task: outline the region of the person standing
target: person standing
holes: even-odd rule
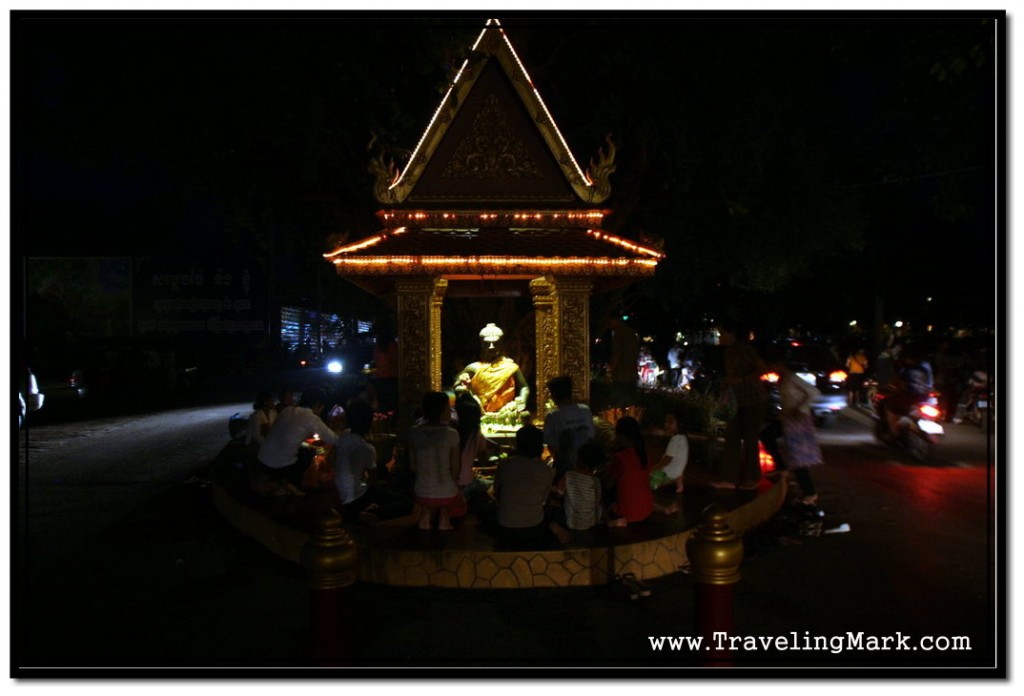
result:
[[[811,410],[811,404],[820,394],[818,389],[797,376],[781,359],[769,356],[769,367],[779,375],[778,387],[781,409],[779,417],[783,441],[781,462],[777,461],[779,468],[793,471],[802,494],[800,502],[807,505],[817,504],[818,495],[809,472],[810,467],[822,464],[823,460]]]
[[[682,385],[683,353],[683,348],[677,340],[669,349],[667,355],[668,368],[667,379],[667,386],[671,389],[679,389]]]
[[[865,349],[861,348],[855,353],[851,353],[846,362],[847,374],[848,406],[863,406],[865,401],[864,384],[868,368],[868,360]]]
[[[720,479],[712,482],[712,487],[728,489],[756,490],[761,478],[759,455],[759,436],[767,414],[769,400],[767,391],[761,381],[761,376],[766,373],[767,369],[754,347],[746,340],[747,333],[742,331],[736,323],[728,323],[720,326],[720,340],[725,349],[724,354],[725,374],[723,385],[725,389],[731,389],[735,399],[736,413],[726,424],[725,443]]]
[[[580,446],[595,436],[595,429],[592,412],[586,404],[576,403],[573,398],[573,385],[571,377],[562,375],[549,380],[547,386],[555,408],[546,414],[544,422],[544,442],[553,458],[556,472],[556,480],[572,469]]]

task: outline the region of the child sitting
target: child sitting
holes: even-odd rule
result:
[[[581,445],[577,453],[574,465],[559,481],[554,490],[554,496],[562,500],[563,506],[549,526],[552,532],[562,544],[571,541],[571,530],[588,530],[598,524],[603,516],[601,483],[595,472],[605,464],[605,453],[603,448],[597,441],[591,440]]]
[[[686,435],[679,432],[677,417],[673,413],[665,415],[663,432],[670,437],[663,456],[655,466],[654,471],[660,471],[663,476],[663,481],[658,487],[673,485],[676,494],[681,494],[684,490],[684,474],[689,455],[689,442]]]

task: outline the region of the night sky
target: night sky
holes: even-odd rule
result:
[[[507,15],[501,21],[574,152],[584,167],[610,132],[621,145],[608,226],[627,237],[651,232],[664,238],[669,259],[633,302],[674,313],[681,324],[739,304],[753,311],[778,308],[781,320],[826,324],[830,315],[867,315],[877,293],[884,295],[887,315],[921,311],[927,295],[939,322],[993,325],[997,243],[1001,243],[997,201],[1001,63],[994,19],[983,15],[887,14],[687,13],[551,14],[532,12]],[[372,133],[399,155],[416,144],[451,76],[487,18],[473,14],[237,12],[17,13],[12,14],[12,260],[25,256],[237,257],[266,264],[280,294],[304,295],[332,238],[357,238],[377,231],[366,148]]]

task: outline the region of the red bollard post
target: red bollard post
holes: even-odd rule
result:
[[[310,598],[312,638],[312,655],[315,662],[322,666],[340,666],[348,663],[352,655],[351,629],[347,615],[349,605],[346,601],[351,586],[355,583],[358,558],[357,546],[342,526],[342,518],[336,510],[331,509],[319,518],[317,528],[303,546],[300,556],[301,563],[310,580]]]
[[[695,596],[696,630],[703,640],[701,663],[708,666],[732,666],[732,654],[729,648],[728,638],[732,635],[734,623],[734,587],[740,578],[739,567],[743,557],[743,542],[727,524],[725,510],[716,504],[712,504],[703,510],[701,523],[686,542],[686,549],[691,567],[691,574],[696,581]]]

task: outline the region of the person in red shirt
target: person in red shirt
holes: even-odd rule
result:
[[[609,526],[615,527],[643,521],[649,517],[654,510],[654,496],[649,483],[649,469],[643,434],[639,422],[634,418],[626,416],[618,420],[615,427],[615,451],[610,467],[610,477],[615,489],[615,500],[610,509]]]

